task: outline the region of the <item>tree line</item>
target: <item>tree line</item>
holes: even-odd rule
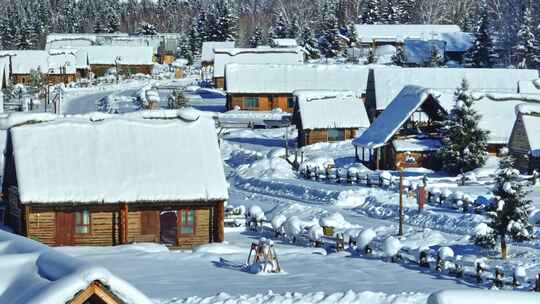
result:
[[[538,67],[538,49],[540,33],[540,2],[531,0],[346,0],[98,0],[0,0],[0,7],[5,12],[0,18],[0,45],[2,49],[43,49],[48,33],[106,33],[121,32],[138,33],[173,32],[182,34],[181,53],[186,56],[197,56],[203,41],[212,40],[235,40],[239,46],[252,47],[268,43],[270,38],[295,38],[315,57],[319,55],[330,57],[338,55],[341,50],[336,37],[347,37],[352,45],[355,41],[354,24],[360,23],[375,24],[457,24],[465,31],[474,33],[476,40],[474,55],[469,56],[471,66],[491,66],[495,64],[514,65],[524,67]]]

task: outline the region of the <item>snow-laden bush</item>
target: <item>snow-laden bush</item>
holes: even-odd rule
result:
[[[308,235],[310,240],[314,242],[318,242],[321,241],[324,234],[323,232],[323,228],[321,226],[317,225],[313,225],[313,226],[309,228],[309,230]]]
[[[473,233],[471,237],[471,241],[475,244],[481,247],[491,249],[495,248],[496,244],[496,240],[494,236],[495,233],[494,233],[493,229],[489,227],[486,223],[480,223],[474,228]]]
[[[343,216],[339,213],[333,213],[320,218],[319,222],[320,226],[325,227],[342,228],[348,225],[347,224],[347,223]]]
[[[261,207],[257,205],[254,205],[249,208],[247,215],[248,218],[257,222],[262,222],[260,221],[266,220],[266,216],[265,216],[264,212]]]
[[[449,247],[442,247],[438,250],[437,254],[440,259],[444,261],[449,261],[453,260],[454,256],[454,251]]]
[[[525,282],[527,278],[527,275],[525,267],[521,266],[516,266],[516,267],[513,274],[516,281],[516,283],[521,284]]]
[[[357,240],[356,238],[357,247],[363,249],[373,241],[374,238],[375,240],[376,235],[375,231],[372,229],[366,229],[359,234]]]
[[[397,256],[401,248],[401,244],[399,240],[391,236],[384,240],[382,247],[383,251],[385,257],[387,257],[392,258]]]
[[[304,231],[304,224],[305,224],[300,218],[296,216],[292,216],[287,219],[284,225],[284,227],[285,233],[288,238],[294,242]]]
[[[280,234],[284,233],[284,231],[283,227],[286,221],[287,221],[287,217],[281,214],[277,214],[272,218],[271,223],[273,229],[275,233]]]

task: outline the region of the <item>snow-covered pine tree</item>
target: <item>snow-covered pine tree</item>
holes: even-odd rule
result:
[[[428,63],[428,67],[440,67],[444,60],[444,57],[440,49],[434,45],[432,45],[430,59]]]
[[[339,32],[336,15],[331,11],[327,11],[327,13],[324,17],[324,22],[322,25],[322,34],[319,40],[319,49],[322,55],[327,58],[334,58],[338,56],[341,50],[341,48],[338,39]]]
[[[366,0],[364,6],[365,4],[364,9],[361,20],[363,24],[376,24],[380,23],[381,19],[381,15],[380,4],[379,0]]]
[[[141,24],[141,25],[138,32],[140,35],[149,36],[157,35],[158,33],[158,31],[156,27],[152,24],[145,22]]]
[[[399,10],[397,5],[396,0],[387,0],[383,7],[382,6],[381,15],[381,22],[385,24],[395,24],[399,23]]]
[[[533,68],[537,67],[540,62],[539,54],[539,49],[537,45],[536,46],[537,41],[534,32],[534,26],[533,19],[531,13],[531,11],[528,7],[524,9],[521,25],[517,34],[517,41],[514,47],[515,61],[517,67],[521,69]]]
[[[177,51],[177,54],[176,54],[178,58],[182,58],[188,60],[188,64],[192,65],[194,58],[194,56],[191,50],[190,42],[186,36],[182,35],[179,40],[178,44],[179,44]]]
[[[254,31],[248,42],[250,48],[255,48],[259,46],[263,40],[262,31],[260,27],[258,26],[257,26]]]
[[[469,90],[469,84],[465,78],[455,93],[456,99],[455,105],[445,120],[441,131],[443,140],[441,149],[437,152],[437,156],[444,170],[453,174],[458,174],[478,168],[485,164],[487,157],[487,141],[489,132],[481,129],[478,125],[481,117],[473,108],[474,99]]]
[[[200,43],[199,49],[200,48],[202,47],[202,43],[206,41],[210,41],[209,39],[208,30],[207,25],[208,27],[207,21],[207,17],[206,12],[202,11],[201,11],[197,17],[196,19],[195,26],[194,25],[197,35],[197,43],[201,42]]]
[[[396,53],[392,56],[392,62],[394,65],[401,66],[403,67],[407,62],[407,60],[405,52],[403,47],[401,46],[400,46],[396,49]]]
[[[120,21],[119,17],[117,13],[112,7],[108,6],[105,11],[104,26],[104,32],[107,33],[114,33],[119,31],[120,23]]]
[[[316,59],[320,58],[320,54],[318,49],[317,46],[317,41],[314,37],[313,31],[309,25],[305,25],[301,32],[299,44],[307,51],[309,60],[310,59]]]
[[[397,10],[399,22],[401,24],[410,24],[415,23],[416,19],[416,12],[418,8],[416,0],[398,0],[397,5]]]
[[[282,12],[281,11],[279,12],[274,14],[273,22],[270,31],[270,38],[275,39],[287,38],[289,33],[287,22]]]
[[[298,20],[298,18],[294,16],[291,19],[291,21],[288,27],[288,30],[287,37],[293,39],[297,39],[299,36],[300,32],[300,28]]]
[[[355,47],[358,41],[358,36],[356,30],[356,25],[353,23],[351,23],[347,25],[347,29],[346,36],[348,40],[349,47]]]
[[[16,41],[16,45],[17,49],[22,50],[27,50],[32,49],[35,43],[35,38],[32,26],[30,25],[28,20],[22,20],[18,36]]]
[[[501,255],[504,260],[508,257],[507,238],[509,238],[516,242],[520,242],[532,239],[533,228],[528,219],[529,214],[532,209],[532,202],[525,198],[528,192],[524,186],[519,180],[519,172],[514,166],[514,160],[511,155],[506,155],[499,163],[499,167],[497,171],[496,183],[493,190],[496,201],[492,205],[488,207],[487,215],[489,219],[488,225],[494,232],[488,236],[497,238],[501,245]]]
[[[216,26],[214,30],[215,41],[233,41],[237,38],[238,18],[229,0],[217,0],[214,6],[215,13],[216,19]]]
[[[485,1],[482,1],[479,8],[480,12],[477,24],[474,31],[474,44],[465,55],[465,66],[475,68],[492,68],[497,58],[491,36],[490,25],[490,17],[488,7]]]

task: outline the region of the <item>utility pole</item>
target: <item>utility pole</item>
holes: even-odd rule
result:
[[[403,237],[404,233],[404,215],[403,196],[403,170],[400,165],[399,169],[400,179],[399,191],[400,189],[399,200],[399,231],[398,235]]]

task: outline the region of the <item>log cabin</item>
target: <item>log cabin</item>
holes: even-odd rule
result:
[[[409,167],[429,166],[430,154],[436,150],[438,138],[438,127],[445,117],[447,111],[439,104],[434,91],[414,86],[406,86],[366,131],[353,141],[356,151],[356,158],[373,169],[397,169]]]
[[[517,110],[518,114],[513,127],[509,142],[509,152],[514,158],[516,167],[521,171],[530,174],[535,170],[540,170],[540,107],[536,106],[526,106],[520,105]]]
[[[0,292],[0,302],[14,304],[45,303],[98,304],[122,304],[126,303],[149,304],[153,303],[149,298],[133,286],[122,279],[112,274],[106,269],[100,266],[63,253],[40,243],[5,231],[0,230],[0,273],[2,273],[2,288]]]
[[[351,91],[298,90],[293,93],[295,100],[295,109],[293,115],[293,121],[298,131],[297,143],[298,147],[309,145],[321,142],[335,142],[353,139],[356,137],[359,130],[363,130],[368,128],[370,124],[361,94]]]
[[[91,71],[97,78],[105,75],[109,69],[118,68],[120,74],[128,75],[139,74],[151,75],[154,64],[155,64],[154,59],[153,48],[151,47],[109,46],[92,46],[90,47],[80,48],[80,50],[86,51],[88,55],[88,61]]]
[[[214,66],[215,58],[214,49],[228,49],[235,48],[235,41],[205,41],[202,46],[201,57],[201,78],[205,81],[209,82],[213,80],[214,70]]]
[[[213,79],[215,87],[218,88],[223,89],[225,85],[225,71],[226,65],[235,63],[240,64],[279,64],[302,65],[304,62],[304,51],[300,48],[271,48],[266,47],[262,48],[242,48],[220,49],[214,49],[214,62]]]
[[[190,247],[211,242],[223,242],[224,201],[229,198],[213,119],[188,112],[186,108],[174,119],[111,118],[100,121],[90,121],[86,119],[54,119],[48,122],[23,124],[9,129],[7,137],[3,187],[4,194],[8,201],[7,224],[17,233],[52,246],[81,245],[107,246],[135,242],[157,242],[176,247]]]
[[[241,110],[268,111],[278,108],[286,112],[293,113],[295,106],[295,102],[293,94],[294,90],[343,90],[364,93],[366,89],[369,71],[369,67],[357,65],[334,65],[312,64],[293,65],[275,64],[227,64],[226,69],[227,110],[232,110],[236,108]]]
[[[50,50],[46,51],[42,50],[19,50],[15,51],[3,51],[4,54],[8,53],[11,54],[10,77],[14,84],[21,84],[30,85],[32,81],[32,71],[40,72],[47,82],[51,84],[55,84],[62,83],[67,84],[77,79],[76,66],[76,57],[74,53],[70,51],[56,50]]]

